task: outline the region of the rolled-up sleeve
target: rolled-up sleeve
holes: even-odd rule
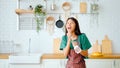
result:
[[[82,42],[82,50],[88,50],[91,46],[91,44],[88,39],[86,35],[84,34],[83,34],[81,42]]]
[[[67,39],[66,41],[66,36],[62,36],[61,42],[60,45],[60,50],[62,50],[66,47]]]

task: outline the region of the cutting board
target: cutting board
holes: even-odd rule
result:
[[[53,41],[53,53],[63,53],[63,51],[59,50],[60,46],[61,40],[60,38],[55,38]]]
[[[107,34],[104,39],[103,41],[102,39],[102,53],[105,54],[112,54],[112,44],[110,39],[109,41]]]
[[[98,43],[98,41],[97,39],[94,45],[93,43],[92,50],[93,54],[95,52],[101,52],[101,47]]]
[[[87,11],[87,3],[85,2],[80,2],[80,13],[86,13]]]

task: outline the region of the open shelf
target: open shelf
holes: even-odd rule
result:
[[[22,14],[29,13],[33,14],[34,12],[34,10],[30,10],[22,9],[17,9],[15,10],[16,14]],[[69,13],[72,14],[100,14],[98,13]],[[66,14],[64,13],[46,13],[49,14]]]
[[[28,13],[32,13],[33,15],[34,11],[33,10],[29,10],[21,9],[17,9],[15,10],[16,14],[21,14]]]

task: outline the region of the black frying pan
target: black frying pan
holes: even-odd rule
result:
[[[62,28],[64,25],[63,21],[60,19],[60,15],[59,17],[59,20],[57,20],[55,25],[59,28]]]

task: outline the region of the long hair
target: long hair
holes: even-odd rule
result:
[[[75,33],[76,35],[80,35],[81,33],[79,26],[78,20],[73,17],[69,17],[66,22],[67,25],[67,21],[70,19],[74,21],[75,25]],[[68,32],[65,26],[65,35],[67,35],[67,31]]]

